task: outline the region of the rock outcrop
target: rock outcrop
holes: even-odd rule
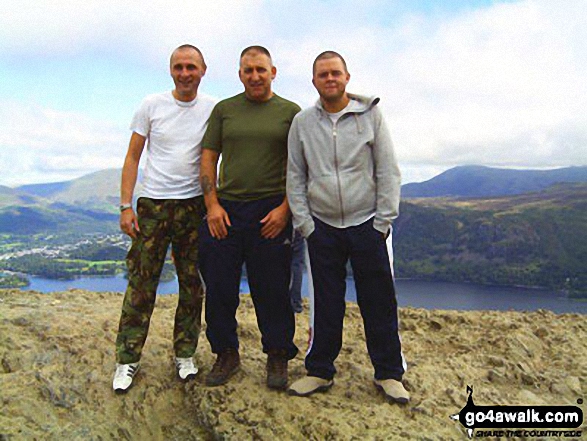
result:
[[[225,387],[205,388],[203,378],[215,359],[202,332],[196,358],[202,372],[194,381],[184,384],[176,379],[171,341],[173,316],[178,296],[159,296],[139,371],[132,389],[126,395],[116,396],[110,388],[114,365],[114,346],[122,297],[120,293],[97,293],[78,290],[48,294],[15,290],[0,290],[0,440],[120,440],[260,439],[265,440],[346,439],[466,439],[464,427],[448,418],[466,405],[466,385],[474,385],[476,405],[553,405],[577,405],[577,400],[585,399],[587,372],[587,321],[582,314],[556,315],[548,311],[526,312],[467,312],[403,308],[400,312],[402,342],[408,366],[404,381],[413,398],[406,407],[388,403],[372,384],[372,370],[366,351],[360,312],[355,304],[348,304],[343,348],[336,365],[338,373],[331,391],[307,398],[291,397],[265,388],[265,356],[261,350],[254,311],[250,298],[244,295],[238,314],[243,369]],[[304,375],[303,357],[307,336],[307,315],[297,315],[296,343],[303,352],[289,364],[291,379]]]

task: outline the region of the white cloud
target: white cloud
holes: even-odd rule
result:
[[[115,57],[119,64],[138,64],[157,71],[166,68],[170,49],[183,42],[192,42],[203,48],[209,67],[204,89],[217,87],[225,96],[242,90],[236,74],[238,53],[246,45],[260,43],[271,49],[278,69],[275,91],[307,107],[317,98],[311,83],[311,63],[317,54],[326,49],[338,50],[346,57],[352,77],[348,90],[381,96],[401,162],[410,170],[406,175],[425,179],[427,174],[459,164],[530,167],[547,167],[586,164],[587,150],[587,29],[583,22],[587,12],[587,2],[557,2],[537,0],[504,3],[452,13],[393,16],[395,9],[385,2],[371,1],[358,8],[351,2],[255,1],[222,0],[213,2],[138,2],[92,1],[81,4],[72,0],[46,2],[6,0],[0,7],[0,59],[28,58],[32,61],[89,54],[96,57]],[[39,164],[64,171],[83,147],[111,145],[114,137],[125,146],[127,133],[115,127],[127,127],[128,121],[100,122],[80,114],[71,116],[25,104],[20,108],[0,111],[14,120],[22,110],[24,120],[33,119],[39,127],[38,131],[11,128],[0,130],[0,165],[7,165],[5,149],[34,150]],[[77,163],[86,168],[97,167],[107,155],[98,154],[92,159],[84,153]]]
[[[165,67],[172,48],[184,43],[197,44],[206,55],[218,54],[234,67],[237,63],[238,49],[249,41],[264,36],[263,29],[269,29],[262,16],[262,1],[218,0],[211,2],[178,1],[171,3],[161,0],[145,2],[136,0],[122,2],[114,0],[95,0],[81,3],[75,0],[55,0],[41,4],[36,0],[5,0],[0,7],[0,41],[2,45],[0,53],[35,58],[76,56],[87,54],[106,56],[119,55],[120,63],[139,61],[154,66]],[[226,53],[234,54],[233,59],[226,59]],[[219,69],[223,73],[227,69]]]
[[[90,119],[84,115],[60,112],[49,109],[24,105],[13,102],[1,102],[0,107],[0,117],[4,127],[0,134],[0,168],[3,172],[2,184],[13,186],[29,183],[67,180],[102,168],[121,168],[128,143],[128,132],[107,122]]]
[[[307,34],[288,50],[288,66],[296,82],[309,84],[309,67],[314,55],[329,46],[345,55],[352,76],[349,90],[379,95],[391,126],[400,158],[403,162],[435,168],[470,163],[507,166],[550,167],[587,163],[587,52],[587,31],[582,22],[587,13],[587,3],[526,1],[516,3],[498,4],[452,17],[431,18],[422,16],[405,17],[397,27],[387,28],[375,25],[349,27],[338,35],[331,27]],[[295,73],[295,66],[309,66],[299,73]]]

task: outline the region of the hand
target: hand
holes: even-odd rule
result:
[[[278,236],[286,226],[289,220],[290,214],[289,208],[286,204],[282,204],[271,211],[260,221],[263,225],[261,229],[261,236],[267,239],[272,239]]]
[[[220,204],[216,203],[210,207],[207,211],[207,220],[208,226],[210,233],[214,238],[218,239],[222,239],[228,237],[228,228],[231,224],[228,214]]]
[[[138,220],[134,211],[131,207],[121,212],[120,217],[120,230],[135,240],[137,236],[137,232],[140,232]]]

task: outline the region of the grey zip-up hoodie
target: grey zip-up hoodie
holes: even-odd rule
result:
[[[392,219],[398,216],[401,177],[390,135],[377,104],[380,99],[348,94],[350,98],[358,103],[353,109],[345,111],[334,125],[319,101],[312,107],[306,109],[296,115],[290,128],[288,142],[287,195],[293,218],[294,225],[306,239],[314,230],[313,216],[334,227],[341,228],[358,225],[375,216],[374,228],[385,234],[389,231]]]

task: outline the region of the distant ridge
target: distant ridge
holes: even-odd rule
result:
[[[39,199],[34,195],[25,193],[19,190],[4,186],[0,186],[0,209],[4,207],[11,206],[24,206],[38,203]]]
[[[33,195],[45,198],[49,198],[56,194],[65,190],[70,186],[73,181],[66,181],[62,182],[47,183],[37,184],[29,184],[18,187],[17,188],[19,191]]]
[[[412,183],[402,186],[402,198],[429,197],[480,197],[507,196],[543,190],[557,183],[572,183],[587,182],[587,166],[569,167],[550,170],[519,170],[495,168],[480,166],[459,166],[448,170],[429,180],[421,183]]]
[[[69,205],[96,211],[103,211],[112,213],[116,213],[120,195],[121,169],[106,169],[88,174],[73,180],[55,183],[24,185],[14,189],[21,193],[25,193],[43,198],[49,203],[56,203]],[[140,188],[140,182],[135,190],[135,196]]]

